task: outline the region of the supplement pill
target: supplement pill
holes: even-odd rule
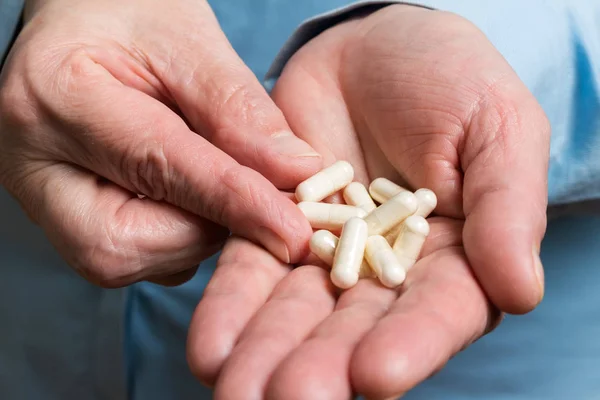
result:
[[[407,272],[414,264],[420,255],[424,243],[430,232],[430,228],[426,219],[420,216],[413,215],[407,218],[402,224],[402,228],[393,246],[393,250],[396,256]]]
[[[346,161],[338,161],[330,166],[322,170],[298,185],[295,192],[295,196],[299,202],[310,201],[315,202],[320,201],[329,196],[335,193],[351,183],[354,177],[354,171],[352,166]]]
[[[418,201],[418,208],[414,215],[420,216],[426,218],[431,214],[437,205],[437,198],[435,194],[431,189],[422,188],[417,190],[414,194]]]
[[[326,230],[319,230],[314,233],[309,243],[310,249],[315,255],[330,268],[333,264],[335,253],[339,239],[332,233]],[[376,275],[366,261],[363,260],[359,272],[359,278],[370,278]]]
[[[337,230],[341,229],[345,222],[351,218],[354,217],[364,218],[367,214],[363,209],[349,205],[311,202],[299,202],[298,206],[308,220],[313,229],[318,229]]]
[[[370,213],[364,218],[367,223],[369,235],[383,235],[389,231],[405,219],[416,211],[418,207],[418,203],[417,199],[413,193],[408,191],[403,191],[382,204]]]
[[[368,235],[367,223],[362,218],[353,217],[344,224],[342,231],[336,250],[333,264],[330,276],[334,285],[342,289],[347,289],[355,285],[358,281],[365,248]]]
[[[367,213],[373,211],[377,207],[364,185],[358,182],[353,182],[346,186],[343,192],[343,197],[346,204],[355,206],[361,208],[367,212]]]
[[[395,255],[393,250],[385,238],[379,235],[369,236],[367,240],[365,252],[365,258],[383,285],[390,288],[394,288],[402,284],[406,277],[406,272],[404,268],[400,263]]]
[[[380,203],[384,203],[396,195],[404,191],[409,191],[404,188],[385,178],[376,178],[369,186],[369,192],[372,198],[376,201]]]

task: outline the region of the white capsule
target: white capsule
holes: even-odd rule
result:
[[[361,208],[367,212],[367,213],[373,211],[377,207],[368,192],[364,185],[358,182],[353,182],[346,186],[343,192],[344,201],[349,205],[352,205]]]
[[[311,252],[313,253],[328,266],[331,267],[333,263],[336,248],[339,240],[337,236],[330,232],[326,230],[317,230],[312,236],[310,240],[309,245]]]
[[[379,235],[369,236],[367,240],[365,251],[365,258],[383,285],[390,288],[394,288],[402,284],[406,277],[406,272],[404,268],[400,263],[395,255],[393,250],[385,238]]]
[[[363,209],[349,205],[311,202],[301,202],[297,205],[307,218],[310,224],[313,229],[318,229],[337,230],[341,229],[345,222],[351,218],[354,217],[364,218],[367,214]]]
[[[409,217],[401,224],[402,228],[393,246],[393,250],[396,256],[407,272],[412,267],[417,260],[421,252],[423,246],[430,231],[429,225],[425,218],[415,215]]]
[[[420,216],[426,218],[431,214],[437,205],[437,198],[435,194],[432,190],[424,188],[420,188],[414,193],[417,198],[418,202],[418,208],[414,215]]]
[[[368,231],[366,222],[360,218],[355,217],[348,220],[344,225],[342,231],[336,250],[333,264],[330,276],[334,285],[342,289],[347,289],[355,285],[358,281],[360,274],[361,265],[363,261],[365,247],[368,235]]]
[[[376,201],[380,203],[384,203],[396,195],[404,191],[409,191],[404,188],[385,178],[377,178],[373,181],[372,181],[369,187],[369,192],[372,198]]]
[[[421,216],[425,218],[428,217],[435,208],[437,204],[437,198],[434,192],[428,189],[418,189],[414,194],[418,201],[418,206],[417,210],[414,215]],[[386,239],[390,245],[394,244],[399,234],[403,228],[402,224],[398,224],[384,235]]]
[[[315,202],[320,201],[340,190],[350,183],[354,177],[354,171],[352,166],[346,161],[338,161],[330,166],[320,171],[297,186],[295,193],[297,200],[301,202],[306,201],[311,201]]]
[[[309,243],[310,249],[315,255],[330,268],[333,264],[335,253],[339,239],[332,233],[326,230],[319,230],[313,234]],[[366,261],[363,260],[359,272],[359,278],[370,278],[376,275]]]
[[[384,237],[390,245],[391,247],[394,244],[399,234],[402,230],[403,228],[403,224],[401,223],[395,226],[384,235]]]
[[[394,227],[416,211],[418,206],[417,200],[414,194],[409,191],[404,191],[396,195],[386,202],[382,204],[370,213],[364,218],[367,223],[369,235],[383,235],[388,232]]]

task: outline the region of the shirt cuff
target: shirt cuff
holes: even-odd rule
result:
[[[395,4],[402,4],[416,6],[429,9],[434,9],[426,5],[403,1],[363,0],[316,16],[303,22],[286,42],[275,58],[270,68],[265,77],[264,83],[267,90],[271,91],[276,81],[279,77],[289,59],[304,45],[319,34],[332,27],[351,18],[361,15],[367,15],[387,6]]]

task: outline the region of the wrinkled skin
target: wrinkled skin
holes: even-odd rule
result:
[[[3,69],[0,85],[0,182],[18,200],[34,221],[40,224],[63,257],[86,278],[104,286],[119,286],[146,279],[168,284],[178,284],[192,276],[198,263],[222,247],[229,230],[260,243],[285,262],[296,262],[306,254],[311,230],[300,210],[277,189],[290,189],[322,167],[322,157],[292,134],[284,117],[252,73],[232,50],[207,3],[199,0],[139,0],[129,1],[39,0],[27,2],[26,24]]]
[[[332,287],[326,270],[310,264],[293,269],[246,240],[233,237],[226,246],[215,272],[195,313],[189,332],[188,361],[197,378],[215,387],[216,399],[348,399],[355,392],[377,400],[401,395],[442,367],[448,359],[498,324],[501,312],[524,313],[537,306],[543,295],[543,274],[537,253],[545,230],[546,180],[550,129],[542,110],[512,70],[482,34],[468,22],[452,14],[404,6],[390,6],[359,20],[350,21],[324,32],[299,51],[287,65],[272,95],[294,131],[325,157],[325,165],[342,158],[356,166],[356,179],[366,184],[375,177],[386,176],[415,188],[428,187],[438,193],[437,217],[430,220],[432,230],[419,261],[398,290],[387,289],[370,279],[340,294]]]

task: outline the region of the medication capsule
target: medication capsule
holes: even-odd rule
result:
[[[415,264],[421,252],[421,250],[426,239],[430,232],[430,228],[428,223],[425,218],[415,215],[409,217],[401,224],[402,228],[393,246],[393,250],[398,260],[407,271]]]
[[[325,168],[298,185],[295,192],[296,199],[300,202],[309,201],[318,202],[340,190],[350,183],[351,183],[354,177],[354,171],[352,166],[346,161],[338,161],[326,168]]]
[[[332,267],[335,254],[339,238],[332,233],[326,230],[319,230],[314,233],[309,243],[310,249],[316,256],[328,266]],[[363,260],[359,272],[359,278],[365,278],[374,277],[375,273],[367,263],[367,262]]]
[[[331,267],[333,263],[336,248],[339,240],[337,236],[330,232],[326,230],[317,230],[312,236],[309,242],[309,246],[312,253],[313,253],[328,266]]]
[[[341,229],[345,222],[354,217],[364,218],[367,214],[363,209],[349,205],[311,202],[301,202],[297,205],[307,218],[310,224],[313,229],[319,229],[336,230]]]
[[[404,191],[409,191],[404,188],[385,178],[377,178],[373,181],[372,181],[369,187],[369,192],[372,198],[376,201],[380,203],[384,203],[396,195]]]
[[[344,224],[341,235],[336,248],[333,265],[330,275],[332,281],[334,285],[342,289],[347,289],[355,285],[358,281],[360,273],[361,265],[363,261],[365,248],[368,235],[367,223],[362,219],[357,217],[353,217]]]
[[[437,205],[437,198],[435,194],[432,190],[424,188],[420,188],[414,193],[417,198],[418,202],[418,208],[414,215],[420,216],[425,218],[429,216],[433,211]]]
[[[372,235],[367,240],[365,251],[365,258],[383,285],[390,288],[394,288],[402,284],[406,277],[406,271],[395,255],[394,251],[385,238],[379,235]]]
[[[389,231],[384,235],[384,237],[390,245],[391,247],[394,244],[399,234],[402,230],[403,228],[403,224],[401,223],[395,226]]]
[[[367,212],[367,213],[373,211],[377,207],[368,192],[364,185],[358,182],[353,182],[346,186],[343,192],[343,197],[346,204],[355,206],[361,208]]]
[[[364,218],[367,223],[369,235],[383,235],[388,232],[398,224],[411,215],[417,210],[418,204],[417,199],[413,193],[409,191],[403,191],[382,204],[370,213]]]

